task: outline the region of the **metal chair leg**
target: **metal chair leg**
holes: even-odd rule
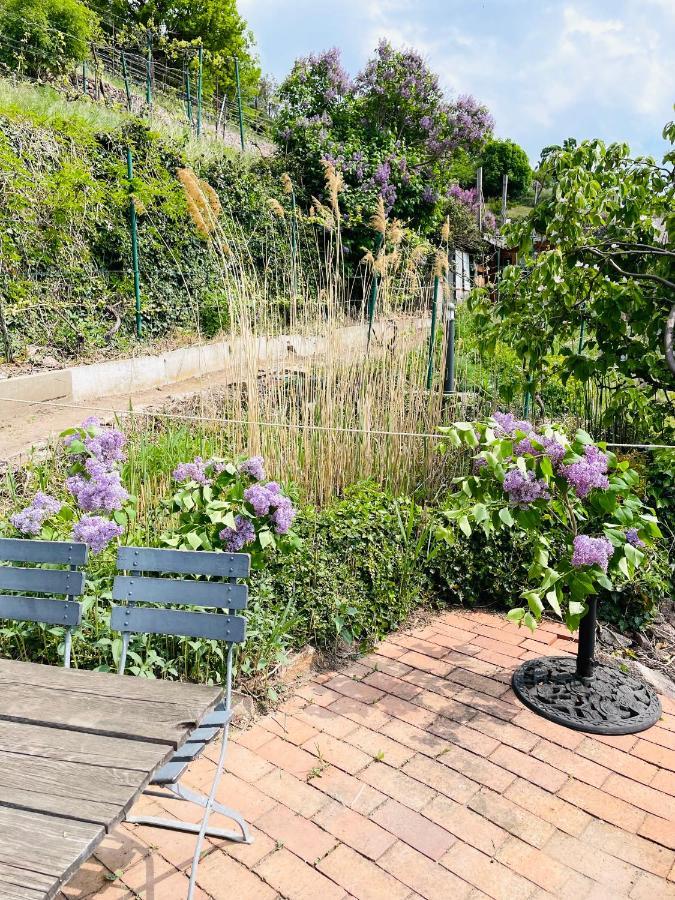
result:
[[[221,749],[216,770],[209,795],[205,805],[205,809],[194,852],[188,891],[187,900],[193,900],[196,882],[198,867],[201,855],[201,848],[208,829],[208,821],[215,801],[215,797],[222,774],[227,747],[229,727],[225,726],[222,739]]]

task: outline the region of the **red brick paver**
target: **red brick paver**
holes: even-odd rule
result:
[[[562,627],[545,622],[534,637],[494,614],[460,611],[443,613],[413,634],[398,633],[343,671],[316,675],[296,686],[280,708],[246,730],[233,732],[219,799],[242,810],[256,839],[251,846],[206,842],[198,879],[200,900],[420,900],[520,900],[675,899],[675,705],[664,697],[664,716],[657,726],[637,736],[598,738],[562,728],[534,715],[516,700],[508,683],[513,668],[530,655],[574,651]],[[193,836],[125,825],[110,835],[64,889],[60,900],[182,900],[186,892]],[[203,790],[212,776],[215,747],[189,768],[188,783]],[[138,806],[164,816],[186,814],[186,805],[144,798]]]

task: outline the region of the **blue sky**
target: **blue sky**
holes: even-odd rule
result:
[[[541,148],[570,136],[627,141],[634,152],[661,155],[666,147],[661,137],[662,126],[675,115],[675,0],[472,0],[239,0],[239,9],[254,32],[264,71],[281,81],[296,57],[335,46],[341,48],[346,68],[353,74],[360,68],[381,38],[387,38],[396,46],[417,48],[437,73],[448,96],[470,92],[487,104],[496,118],[496,134],[516,140],[536,162]]]

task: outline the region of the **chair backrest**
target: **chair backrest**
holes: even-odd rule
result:
[[[129,574],[115,576],[113,587],[113,601],[124,601],[125,605],[112,607],[111,627],[123,635],[123,648],[118,670],[120,675],[124,672],[130,636],[135,633],[174,635],[215,639],[228,644],[228,686],[231,676],[232,645],[245,641],[246,619],[230,612],[246,609],[248,599],[248,586],[236,583],[250,574],[250,556],[246,554],[133,547],[120,547],[117,558],[118,569]],[[211,613],[166,608],[174,605],[212,609]],[[209,581],[180,578],[157,577],[167,575],[210,576]]]
[[[45,569],[34,567],[10,565],[0,565],[0,618],[54,625],[62,625],[65,629],[64,664],[67,668],[70,664],[72,629],[80,624],[82,615],[82,604],[73,599],[82,594],[84,586],[84,574],[76,569],[85,564],[87,559],[87,546],[82,543],[3,538],[0,542],[0,563],[19,563],[60,565],[69,567],[64,569]],[[59,595],[66,599],[56,599],[51,595]]]

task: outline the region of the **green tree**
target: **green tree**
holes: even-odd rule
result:
[[[188,47],[204,46],[205,52],[205,90],[213,87],[217,79],[220,90],[224,87],[234,90],[233,56],[239,58],[242,87],[245,95],[252,96],[256,93],[261,72],[255,49],[254,38],[246,22],[238,12],[236,0],[146,0],[146,2],[130,3],[126,0],[113,0],[112,4],[103,0],[92,0],[92,4],[100,13],[103,20],[111,13],[118,29],[120,22],[125,23],[131,36],[143,39],[142,31],[151,30],[156,42],[156,52],[171,57]]]
[[[509,195],[518,196],[526,192],[531,185],[532,173],[528,157],[525,151],[517,144],[509,139],[493,139],[487,143],[480,157],[480,164],[483,168],[483,187],[486,197],[496,197],[501,195],[503,174],[507,174],[509,178]]]
[[[668,368],[664,351],[667,318],[675,297],[675,150],[666,154],[661,165],[649,157],[631,158],[627,144],[607,145],[596,139],[549,152],[542,167],[553,188],[527,218],[511,227],[506,240],[520,247],[522,265],[505,269],[495,304],[483,295],[475,301],[488,350],[500,339],[517,349],[536,390],[548,371],[556,369],[564,376],[611,386],[612,403],[607,411],[607,421],[629,409],[654,431],[664,429],[675,413],[675,374]],[[545,250],[534,253],[532,235],[541,235]],[[675,143],[675,123],[664,128],[665,138]]]
[[[66,73],[77,63],[87,56],[89,42],[95,34],[99,17],[79,0],[0,0],[0,66],[12,71],[40,77]]]

